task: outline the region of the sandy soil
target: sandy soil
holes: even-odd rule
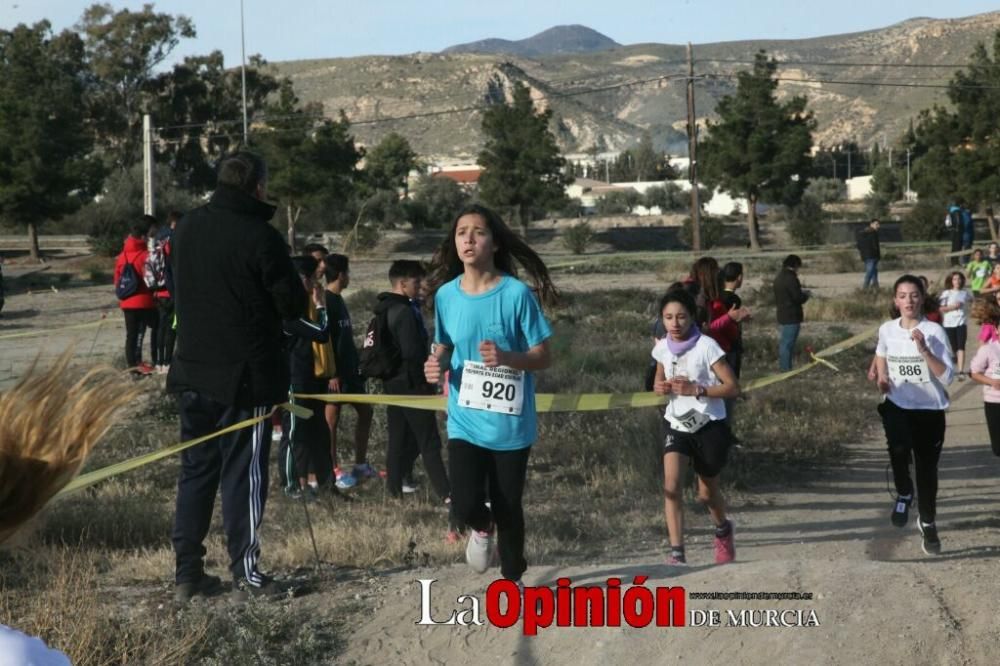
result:
[[[888,519],[892,504],[886,489],[884,442],[872,441],[851,446],[844,462],[810,485],[795,484],[756,494],[731,509],[737,528],[737,563],[714,566],[706,516],[689,513],[696,540],[688,545],[688,567],[666,566],[662,552],[619,562],[596,562],[589,566],[559,567],[536,562],[524,576],[526,585],[551,585],[563,575],[577,584],[600,585],[614,575],[627,583],[638,575],[649,576],[646,586],[682,586],[689,592],[809,592],[811,601],[758,601],[688,600],[687,610],[720,610],[721,627],[623,628],[546,628],[534,636],[523,636],[521,623],[511,628],[415,625],[422,615],[419,579],[437,579],[432,595],[435,621],[445,621],[453,610],[468,609],[470,602],[456,603],[457,596],[470,593],[483,601],[492,575],[476,575],[465,566],[409,571],[389,576],[373,617],[355,631],[345,656],[345,663],[451,664],[476,654],[492,663],[515,664],[667,663],[842,664],[993,664],[1000,630],[991,607],[1000,590],[997,558],[1000,553],[1000,520],[996,516],[1000,494],[1000,461],[992,455],[984,429],[980,390],[967,381],[955,391],[941,467],[938,521],[944,551],[937,558],[923,555],[914,520],[904,529],[893,528]],[[741,609],[814,611],[820,627],[729,627],[727,611]],[[651,512],[661,511],[660,497],[642,497]],[[875,418],[873,395],[873,412],[858,417]]]

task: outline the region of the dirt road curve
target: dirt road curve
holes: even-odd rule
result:
[[[432,596],[435,620],[444,621],[454,609],[468,608],[471,603],[456,604],[457,595],[472,594],[483,600],[491,575],[477,576],[464,566],[398,573],[387,582],[385,595],[371,620],[357,628],[343,661],[349,663],[452,664],[475,658],[502,664],[680,663],[801,664],[996,664],[1000,633],[994,606],[1000,590],[1000,517],[1000,460],[992,456],[986,436],[979,389],[968,382],[956,383],[941,468],[938,523],[944,549],[939,557],[923,555],[913,519],[904,530],[890,526],[883,443],[875,440],[850,448],[850,458],[827,478],[808,486],[757,495],[750,505],[733,507],[737,531],[738,562],[720,568],[713,564],[705,518],[692,519],[697,541],[688,545],[690,565],[685,568],[665,566],[662,556],[582,567],[532,566],[524,578],[527,585],[555,585],[556,578],[567,575],[575,584],[602,584],[611,576],[630,582],[636,574],[650,576],[646,586],[682,586],[690,592],[811,592],[812,601],[755,601],[687,600],[687,609],[720,609],[721,627],[547,628],[532,637],[523,636],[520,625],[502,630],[494,627],[416,626],[421,613],[419,579],[437,579]],[[727,610],[764,609],[815,611],[819,627],[759,628],[729,626]],[[659,511],[659,497],[635,498]]]

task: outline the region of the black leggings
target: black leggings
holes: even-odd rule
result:
[[[123,309],[126,327],[126,337],[125,352],[126,364],[129,369],[134,368],[142,362],[142,347],[146,331],[150,330],[152,356],[155,364],[157,359],[158,325],[157,311],[153,309]]]
[[[984,407],[986,419],[992,450],[995,456],[1000,456],[1000,403],[984,402]]]
[[[290,446],[285,452],[285,458],[279,462],[284,465],[286,487],[295,488],[299,486],[299,480],[307,477],[309,473],[314,473],[320,486],[333,482],[333,462],[331,457],[329,429],[323,414],[326,403],[313,399],[294,398],[293,403],[313,410],[313,416],[305,419],[290,415]]]
[[[914,489],[909,470],[911,455],[914,463],[916,482],[916,489],[920,519],[926,523],[934,522],[936,513],[936,499],[938,487],[938,464],[943,444],[946,424],[944,410],[924,410],[902,409],[887,399],[877,408],[882,418],[897,493],[904,496],[913,494]]]
[[[488,531],[496,525],[502,576],[510,580],[519,580],[528,566],[524,556],[525,527],[522,499],[531,447],[508,451],[491,450],[460,439],[450,439],[448,443],[449,453],[449,469],[452,488],[452,503],[455,521],[480,531]],[[488,492],[490,507],[485,506]]]

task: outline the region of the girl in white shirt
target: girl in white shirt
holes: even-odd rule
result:
[[[922,548],[926,554],[939,554],[941,547],[935,523],[938,466],[945,430],[945,412],[950,404],[945,388],[953,379],[954,370],[949,342],[943,327],[923,317],[924,285],[915,275],[903,275],[894,284],[894,308],[900,316],[880,326],[876,354],[876,382],[885,397],[878,410],[882,417],[897,494],[890,522],[899,528],[906,525],[915,487],[908,471],[911,453],[914,461],[919,514],[917,524],[922,536]]]
[[[967,321],[970,304],[972,300],[972,294],[965,289],[966,279],[962,272],[956,271],[949,274],[945,282],[947,289],[939,295],[940,311],[943,315],[943,326],[948,337],[960,380],[965,380],[965,350],[967,338]]]
[[[683,481],[689,460],[696,474],[698,499],[707,506],[715,527],[714,554],[716,564],[731,562],[735,556],[732,522],[727,518],[725,502],[719,487],[719,474],[725,465],[732,438],[726,418],[725,400],[737,397],[741,389],[725,358],[725,353],[713,339],[701,333],[695,323],[696,303],[690,293],[682,289],[672,289],[661,299],[659,310],[667,335],[658,341],[652,352],[656,365],[654,388],[655,394],[672,396],[664,414],[667,424],[664,451],[665,514],[671,547],[670,564],[686,564],[683,537]]]

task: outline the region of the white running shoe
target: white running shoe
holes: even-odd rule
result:
[[[490,565],[491,558],[493,551],[493,532],[481,532],[470,528],[470,532],[466,550],[466,561],[474,571],[481,574],[487,571]]]

